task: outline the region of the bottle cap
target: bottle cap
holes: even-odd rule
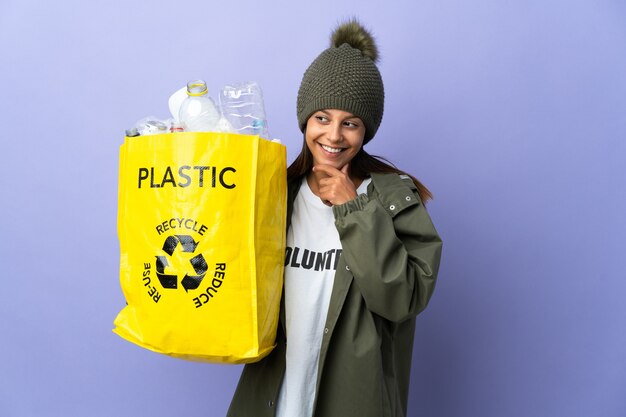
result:
[[[208,90],[205,81],[201,80],[197,80],[193,81],[190,81],[187,85],[187,94],[190,96],[201,96],[207,94]]]

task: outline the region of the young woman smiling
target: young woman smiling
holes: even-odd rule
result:
[[[342,204],[357,197],[356,190],[363,180],[359,178],[351,178],[349,174],[349,163],[360,150],[364,140],[365,128],[362,121],[351,113],[342,110],[332,109],[318,110],[308,119],[305,136],[306,147],[311,153],[313,165],[311,171],[307,177],[307,182],[314,194],[318,196],[329,206]]]
[[[384,105],[384,87],[377,66],[377,50],[372,36],[355,20],[339,26],[332,35],[331,46],[317,57],[305,72],[298,94],[297,115],[304,138],[301,152],[288,169],[288,224],[284,290],[275,350],[262,361],[245,366],[227,416],[275,416],[286,417],[357,416],[361,417],[406,416],[412,353],[416,315],[426,307],[434,289],[441,253],[442,243],[424,207],[431,194],[420,182],[381,159],[368,154],[363,148],[374,136],[381,122]]]

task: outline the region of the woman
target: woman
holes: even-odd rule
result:
[[[363,151],[363,145],[373,138],[382,120],[384,101],[383,83],[376,65],[377,49],[371,35],[354,20],[339,26],[333,33],[331,47],[318,56],[304,74],[297,99],[297,116],[305,140],[301,153],[288,170],[288,225],[284,291],[276,349],[262,361],[245,367],[230,408],[228,416],[265,416],[296,417],[325,416],[406,416],[409,377],[416,315],[425,308],[434,288],[442,245],[423,204],[431,195],[417,180]]]

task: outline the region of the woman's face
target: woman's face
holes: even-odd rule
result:
[[[364,140],[365,128],[361,119],[348,112],[334,109],[318,110],[307,120],[305,139],[308,147],[313,157],[313,165],[329,165],[339,170],[352,160],[361,148]]]

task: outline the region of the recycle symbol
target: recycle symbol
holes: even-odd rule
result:
[[[207,263],[201,253],[191,258],[190,262],[194,270],[196,275],[190,275],[186,273],[181,283],[186,292],[191,289],[197,289],[204,277],[208,269]],[[183,253],[194,253],[198,243],[194,241],[192,237],[187,235],[177,235],[167,237],[163,246],[163,251],[172,257],[176,249],[180,245]],[[174,274],[166,274],[165,270],[169,265],[167,256],[156,256],[156,266],[157,276],[164,289],[176,289],[178,284],[178,275]]]

